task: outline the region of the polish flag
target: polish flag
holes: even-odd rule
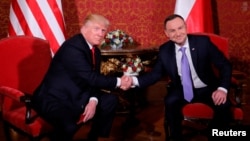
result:
[[[33,36],[41,38],[49,41],[51,47],[52,53],[52,54],[56,53],[56,52],[60,46],[65,40],[65,26],[63,16],[61,0],[12,0],[10,7],[10,14],[9,16],[10,20],[8,32],[9,32],[9,36],[24,35]]]
[[[187,24],[187,29],[189,33],[196,32],[203,32],[212,33],[214,32],[213,27],[212,12],[211,5],[211,1],[209,0],[176,0],[175,9],[174,13],[177,14],[181,15],[185,20]]]

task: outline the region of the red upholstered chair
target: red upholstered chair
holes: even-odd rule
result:
[[[202,103],[192,103],[185,105],[182,110],[183,116],[184,116],[183,127],[187,127],[190,129],[194,129],[195,131],[199,131],[199,132],[206,128],[210,121],[212,120],[214,112],[212,108]],[[240,106],[241,106],[240,96],[242,95],[243,87],[244,84],[240,83],[238,80],[233,77],[232,76],[231,83],[230,98],[233,104],[233,105],[231,109],[233,115],[233,119],[232,123],[240,124],[243,119],[243,111]],[[222,51],[227,58],[229,58],[228,47],[228,39],[224,37],[215,34],[209,33],[193,33],[191,34],[196,34],[208,36],[213,43]],[[165,128],[168,129],[167,121],[165,121]],[[166,136],[168,137],[169,135],[169,131],[166,131]],[[217,70],[215,69],[215,70],[217,74]]]
[[[48,41],[39,38],[28,36],[15,36],[6,38],[0,40],[0,67],[1,65],[0,74],[0,99],[2,119],[4,123],[4,128],[6,132],[6,136],[7,140],[11,140],[9,132],[10,127],[21,133],[27,134],[33,140],[39,140],[41,136],[47,133],[52,130],[52,127],[42,119],[31,109],[30,104],[30,96],[39,84],[43,78],[45,73],[47,70],[52,58],[50,48]]]
[[[230,98],[233,104],[232,108],[231,108],[233,115],[234,120],[238,123],[243,120],[243,112],[240,106],[241,106],[240,96],[242,93],[243,88],[242,88],[244,84],[240,83],[236,78],[232,77],[231,80],[231,93]],[[189,104],[184,107],[183,110],[184,117],[185,119],[192,118],[192,116],[197,118],[201,117],[200,118],[210,119],[210,118],[213,114],[213,112],[208,108],[211,108],[206,105],[202,105],[201,103],[196,103],[192,104]],[[215,34],[209,33],[192,33],[195,34],[204,35],[209,37],[212,42],[223,52],[226,57],[230,59],[230,57],[228,51],[228,47],[229,47],[228,43],[228,39],[224,37]],[[216,68],[215,71],[217,71]]]

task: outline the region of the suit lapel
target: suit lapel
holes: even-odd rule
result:
[[[168,67],[166,68],[170,68],[170,73],[172,73],[172,76],[178,76],[177,64],[176,59],[175,47],[174,43],[170,46],[169,47],[169,51],[166,51],[170,53],[166,56],[170,56],[168,58],[168,62],[165,62],[168,64],[165,64],[173,67]]]
[[[196,71],[197,69],[197,65],[198,53],[197,55],[198,51],[198,47],[197,49],[198,46],[196,42],[195,41],[194,36],[192,36],[188,35],[189,45],[190,52],[194,68],[195,68]]]
[[[89,44],[88,46],[87,42],[84,37],[80,34],[79,35],[81,39],[82,37],[81,41],[82,40],[81,44],[82,43],[81,45],[84,52],[87,56],[88,62],[90,62],[91,65],[92,63],[92,53],[90,49],[89,48]]]
[[[101,54],[100,50],[97,46],[95,49],[95,62],[96,60],[95,68],[98,70],[100,67],[101,61],[101,57],[100,59]]]

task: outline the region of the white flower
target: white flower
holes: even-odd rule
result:
[[[142,60],[138,57],[135,59],[135,63],[136,62],[140,63],[141,61]]]
[[[134,65],[136,68],[138,66],[140,62],[136,62],[135,60]]]
[[[122,65],[122,69],[124,69],[128,66],[125,64],[124,64]]]
[[[132,37],[128,37],[129,42],[133,43],[131,42],[133,42],[133,38]]]
[[[113,38],[113,35],[110,33],[109,32],[106,36],[106,38],[111,39]]]
[[[114,35],[118,37],[119,37],[119,34],[120,30],[116,30],[115,32],[114,30]]]
[[[129,73],[133,73],[132,67],[128,66],[130,67],[128,67],[126,72]]]
[[[116,37],[113,41],[114,43],[118,45],[119,44],[122,42],[123,41],[121,41],[117,38]]]
[[[138,67],[136,71],[137,72],[139,72],[143,69],[140,67]]]

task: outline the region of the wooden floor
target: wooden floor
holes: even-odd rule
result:
[[[130,124],[126,123],[126,114],[117,114],[112,129],[110,137],[106,139],[101,139],[98,141],[165,141],[164,126],[163,128],[164,110],[163,101],[162,97],[158,98],[151,96],[152,100],[147,101],[147,104],[137,108],[136,115],[137,121],[135,121]],[[243,97],[243,102],[244,118],[243,125],[250,125],[250,93],[248,89],[246,89],[246,92]],[[79,130],[75,135],[74,140],[77,141],[83,140],[86,136],[89,130],[91,123],[88,123]],[[13,131],[13,141],[29,141],[25,136],[19,135]],[[207,141],[207,138],[201,135],[197,135],[186,139],[192,141]],[[6,141],[2,126],[2,122],[0,120],[0,141]],[[45,137],[42,141],[49,141]],[[151,91],[155,91],[154,87]]]

